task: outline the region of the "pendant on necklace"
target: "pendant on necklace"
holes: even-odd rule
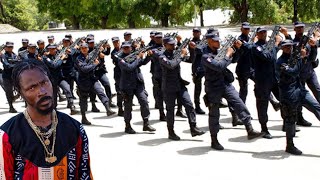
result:
[[[49,156],[51,157],[47,157],[46,156],[45,161],[49,163],[53,163],[56,162],[57,158],[56,156]]]
[[[48,145],[46,146],[50,145],[50,141],[51,140],[47,139],[44,141],[45,145]]]

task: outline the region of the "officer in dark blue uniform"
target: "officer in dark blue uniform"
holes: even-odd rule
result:
[[[149,41],[148,46],[154,46],[156,44],[154,39],[155,37],[154,38],[156,31],[151,31],[150,34],[150,43]]]
[[[17,112],[13,106],[14,97],[13,90],[14,92],[12,81],[11,75],[12,77],[12,71],[14,67],[19,61],[17,55],[13,52],[14,44],[13,42],[6,42],[5,48],[5,52],[1,57],[1,61],[3,65],[3,71],[2,75],[3,81],[3,86],[7,99],[9,106],[9,112],[11,113],[15,113]]]
[[[43,56],[46,50],[45,47],[45,42],[42,40],[38,40],[37,42],[38,48],[37,46],[37,51],[40,56]]]
[[[204,76],[204,69],[201,62],[202,52],[202,47],[199,47],[194,49],[190,48],[189,47],[190,57],[190,62],[192,62],[192,73],[194,85],[194,96],[195,110],[197,114],[205,114],[205,112],[201,109],[200,104],[200,96],[202,88],[202,80]],[[201,30],[198,28],[193,28],[193,38],[191,41],[195,43],[196,45],[200,43],[201,41],[200,36],[201,38]]]
[[[153,46],[151,51],[154,52],[152,55],[146,57],[147,59],[151,61],[151,65],[150,70],[152,74],[153,91],[153,95],[155,100],[155,108],[159,109],[160,116],[159,119],[161,121],[165,121],[166,119],[164,111],[163,100],[163,96],[161,88],[162,72],[159,60],[159,50],[160,52],[163,48],[163,42],[162,40],[163,36],[162,32],[156,32],[154,36],[154,39],[155,43]]]
[[[18,55],[20,51],[21,52],[27,50],[29,42],[29,40],[24,38],[22,40],[22,48],[21,46],[18,50]]]
[[[248,139],[252,139],[260,136],[260,133],[254,130],[251,124],[251,120],[252,118],[247,108],[243,102],[240,98],[238,93],[235,89],[231,84],[234,79],[231,71],[228,70],[227,67],[232,61],[232,56],[236,56],[232,48],[227,48],[225,58],[221,60],[217,60],[215,56],[219,53],[220,43],[220,37],[216,34],[207,34],[206,37],[208,42],[208,46],[203,49],[202,63],[204,67],[205,71],[205,90],[206,94],[205,98],[207,102],[209,109],[209,126],[211,137],[211,148],[218,150],[222,150],[225,148],[218,142],[217,135],[219,131],[219,117],[220,119],[219,105],[222,97],[226,99],[233,107],[236,114],[239,118],[245,125],[248,135]],[[239,49],[242,45],[241,41],[236,41],[235,48]]]
[[[264,134],[263,137],[267,139],[271,139],[272,137],[267,127],[268,117],[267,113],[268,109],[268,104],[269,98],[272,91],[276,98],[280,97],[279,96],[279,91],[276,79],[275,72],[275,65],[277,57],[277,53],[279,49],[278,46],[282,38],[277,34],[274,47],[270,52],[266,51],[266,45],[267,29],[264,27],[257,27],[257,35],[258,41],[253,45],[252,50],[253,57],[254,61],[255,77],[255,86],[254,90],[256,99],[256,105],[258,113],[258,118],[261,125],[262,133]]]
[[[127,41],[123,42],[121,47],[124,52],[120,55],[118,64],[121,70],[120,87],[124,100],[124,111],[125,129],[125,133],[132,134],[136,133],[131,126],[130,122],[132,118],[132,101],[134,96],[136,96],[139,102],[140,106],[141,115],[143,120],[143,131],[156,131],[156,129],[150,126],[149,122],[149,118],[150,114],[147,96],[148,95],[145,89],[143,76],[140,69],[140,66],[144,65],[149,62],[143,59],[142,59],[144,53],[140,53],[132,62],[127,62],[122,58],[124,58],[131,53],[131,42]]]
[[[319,120],[320,106],[318,102],[312,96],[301,84],[299,76],[304,65],[303,59],[311,60],[306,57],[306,50],[303,49],[301,52],[301,57],[294,62],[291,58],[292,47],[294,43],[292,40],[285,40],[281,42],[281,46],[283,51],[282,55],[278,58],[276,66],[276,71],[277,79],[279,83],[279,90],[281,106],[281,115],[284,121],[287,141],[286,152],[297,155],[301,155],[303,153],[294,146],[293,139],[296,131],[295,124],[297,120],[297,117],[299,106],[302,105],[315,114]]]
[[[117,102],[118,112],[118,116],[122,116],[124,115],[123,104],[123,98],[121,93],[120,86],[121,70],[118,64],[119,63],[118,60],[119,60],[116,56],[116,55],[120,50],[120,41],[119,37],[112,37],[112,41],[114,48],[111,53],[111,58],[114,65],[115,65],[114,69],[114,73],[115,87],[117,94]]]
[[[98,64],[99,64],[99,60],[97,59],[94,60],[88,59],[88,53],[89,49],[87,43],[81,43],[80,48],[81,54],[76,58],[75,65],[76,65],[79,72],[78,86],[79,90],[79,95],[80,103],[79,101],[81,111],[82,119],[82,124],[90,125],[91,124],[87,119],[85,115],[85,113],[87,109],[87,98],[89,97],[89,93],[90,91],[94,91],[94,93],[98,95],[98,96],[105,108],[108,116],[115,114],[116,113],[112,111],[109,106],[109,99],[104,92],[104,90],[100,83],[98,81],[94,74],[94,71]]]
[[[196,125],[196,113],[186,87],[184,81],[181,77],[181,73],[180,62],[186,59],[186,54],[187,52],[185,48],[183,49],[179,58],[173,59],[176,42],[174,39],[170,38],[165,41],[164,44],[166,49],[163,54],[159,56],[159,60],[161,64],[162,72],[162,84],[161,86],[165,103],[166,103],[167,116],[167,126],[169,135],[169,139],[176,140],[180,140],[179,136],[175,134],[174,129],[174,112],[175,102],[178,97],[181,99],[181,104],[185,107],[190,127],[191,135],[196,136],[204,134],[204,132],[199,129]]]
[[[300,79],[303,86],[305,86],[306,83],[319,103],[320,101],[320,87],[319,83],[317,79],[317,76],[315,72],[313,67],[313,63],[315,62],[317,55],[317,45],[311,46],[309,44],[306,46],[307,50],[307,54],[309,57],[307,58],[311,59],[307,62],[305,64],[302,68],[300,75]],[[303,35],[304,31],[305,24],[299,21],[294,23],[294,31],[296,32],[295,37],[292,42],[299,43]],[[300,105],[298,112],[298,116],[297,125],[306,126],[311,126],[312,124],[303,118],[302,113],[302,108]],[[292,39],[292,37],[288,34],[286,29],[284,28],[283,32],[287,40],[288,39]]]
[[[54,107],[55,109],[57,106],[57,101],[58,87],[62,88],[66,95],[66,96],[70,110],[70,114],[73,115],[78,113],[73,103],[73,99],[69,84],[64,80],[62,71],[61,67],[63,63],[66,59],[65,60],[66,56],[65,54],[60,57],[57,57],[57,49],[56,45],[52,44],[48,46],[47,47],[48,51],[48,55],[43,56],[42,60],[49,70],[51,75],[51,80],[53,89]]]
[[[31,43],[27,45],[29,46],[28,47],[27,50],[22,53],[19,54],[19,58],[22,60],[26,60],[31,59],[36,60],[40,60],[42,59],[41,56],[39,56],[37,52],[36,45],[32,43]]]

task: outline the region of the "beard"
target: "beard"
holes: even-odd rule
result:
[[[35,107],[38,112],[42,115],[47,115],[53,111],[54,107],[53,108],[53,104],[52,100],[53,101],[52,97],[48,96],[44,96],[46,97],[43,97],[37,102]],[[41,103],[47,100],[50,100],[51,101],[51,105],[45,109],[41,109],[40,106],[41,108]]]

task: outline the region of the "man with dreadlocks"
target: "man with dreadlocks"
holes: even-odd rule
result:
[[[16,65],[12,74],[13,83],[15,88],[27,103],[27,107],[25,111],[15,116],[10,119],[0,127],[0,179],[88,179],[92,179],[90,164],[88,138],[82,125],[74,119],[63,113],[54,110],[53,103],[53,90],[48,69],[42,62],[34,60],[26,60]]]

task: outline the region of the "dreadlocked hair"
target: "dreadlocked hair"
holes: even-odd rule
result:
[[[15,65],[15,66],[12,72],[12,79],[14,88],[19,94],[21,89],[20,82],[20,78],[22,78],[20,75],[26,70],[27,70],[37,69],[45,75],[49,77],[49,79],[51,79],[49,70],[48,69],[44,63],[38,60],[31,59],[27,59]]]

